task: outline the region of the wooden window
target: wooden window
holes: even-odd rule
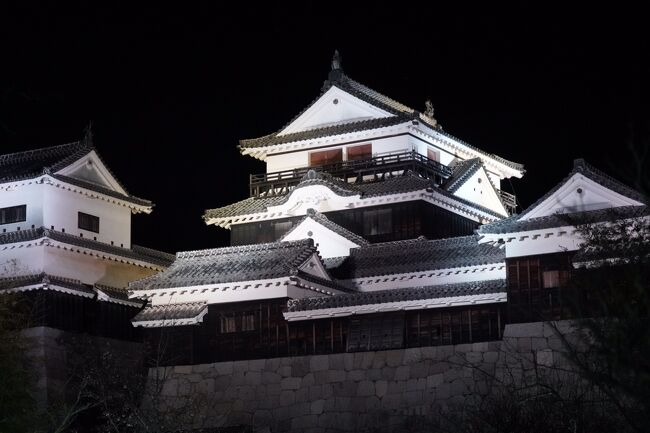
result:
[[[329,150],[313,152],[309,153],[310,162],[309,166],[319,166],[332,164],[337,163],[342,161],[342,149],[337,149]]]
[[[427,151],[427,158],[434,161],[439,162],[440,162],[440,155],[439,151],[428,148]]]
[[[389,209],[382,209],[364,210],[363,215],[363,229],[364,235],[376,235],[390,233],[392,232],[392,209],[388,208]]]
[[[242,331],[253,331],[256,329],[255,324],[255,313],[253,312],[247,312],[249,313],[244,313],[242,316]]]
[[[94,232],[99,234],[99,217],[79,212],[78,211],[78,228]]]
[[[347,147],[347,159],[348,161],[368,159],[372,157],[372,144],[365,144],[363,145],[355,146],[351,146]]]
[[[18,206],[8,207],[0,209],[0,224],[8,224],[18,222],[26,221],[26,205],[22,205]]]
[[[232,333],[236,332],[236,322],[235,317],[236,316],[233,315],[229,316],[222,316],[221,319],[221,333]]]

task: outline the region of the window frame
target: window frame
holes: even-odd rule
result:
[[[0,208],[0,225],[11,224],[16,223],[23,222],[27,220],[26,215],[27,217],[26,208],[26,204],[22,205],[12,206]],[[8,216],[10,212],[16,212],[15,220],[8,220]]]
[[[100,217],[82,212],[78,210],[78,228],[84,230],[89,231],[95,233],[100,233]],[[85,222],[90,222],[90,224],[86,225]]]

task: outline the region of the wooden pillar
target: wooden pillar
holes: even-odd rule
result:
[[[501,336],[501,317],[500,312],[501,308],[497,307],[497,327],[498,337],[500,340]]]
[[[315,354],[316,354],[316,330],[315,321],[313,321],[312,324],[312,353]]]
[[[473,342],[472,329],[472,315],[471,308],[472,307],[468,308],[468,323],[469,337],[469,341],[470,343]]]
[[[330,345],[331,353],[334,353],[334,320],[332,319],[330,319]]]

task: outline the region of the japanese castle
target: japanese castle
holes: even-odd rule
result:
[[[533,205],[517,214],[517,198],[500,188],[504,180],[524,176],[524,166],[473,146],[443,131],[428,100],[421,113],[346,76],[337,52],[318,98],[274,134],[239,141],[240,153],[266,162],[266,173],[250,175],[250,197],[224,207],[207,210],[203,216],[206,224],[230,231],[231,247],[179,252],[173,256],[130,244],[130,214],[151,211],[153,204],[128,194],[103,163],[88,137],[78,143],[0,157],[0,267],[5,262],[0,290],[29,292],[45,298],[51,326],[63,326],[61,320],[81,320],[73,329],[81,329],[86,318],[98,317],[98,312],[64,315],[56,311],[61,302],[87,303],[86,310],[97,304],[127,308],[131,322],[102,306],[101,313],[144,333],[145,340],[172,348],[166,364],[197,364],[227,360],[389,349],[499,340],[505,324],[565,317],[561,290],[579,259],[580,236],[561,214],[600,215],[614,207],[630,215],[648,215],[644,196],[578,159],[567,177]]]

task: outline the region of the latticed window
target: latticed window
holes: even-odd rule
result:
[[[337,163],[342,161],[342,149],[338,149],[321,151],[313,152],[309,154],[310,162],[310,166],[319,166],[332,164]]]
[[[2,208],[0,210],[0,224],[8,224],[17,222],[21,222],[26,220],[26,205],[17,206]]]
[[[236,319],[234,315],[232,316],[222,316],[221,319],[221,333],[232,333],[236,332]]]
[[[82,212],[78,212],[78,228],[94,232],[99,234],[99,217],[87,214]]]
[[[244,313],[242,316],[242,331],[252,331],[256,329],[255,324],[255,313]]]

